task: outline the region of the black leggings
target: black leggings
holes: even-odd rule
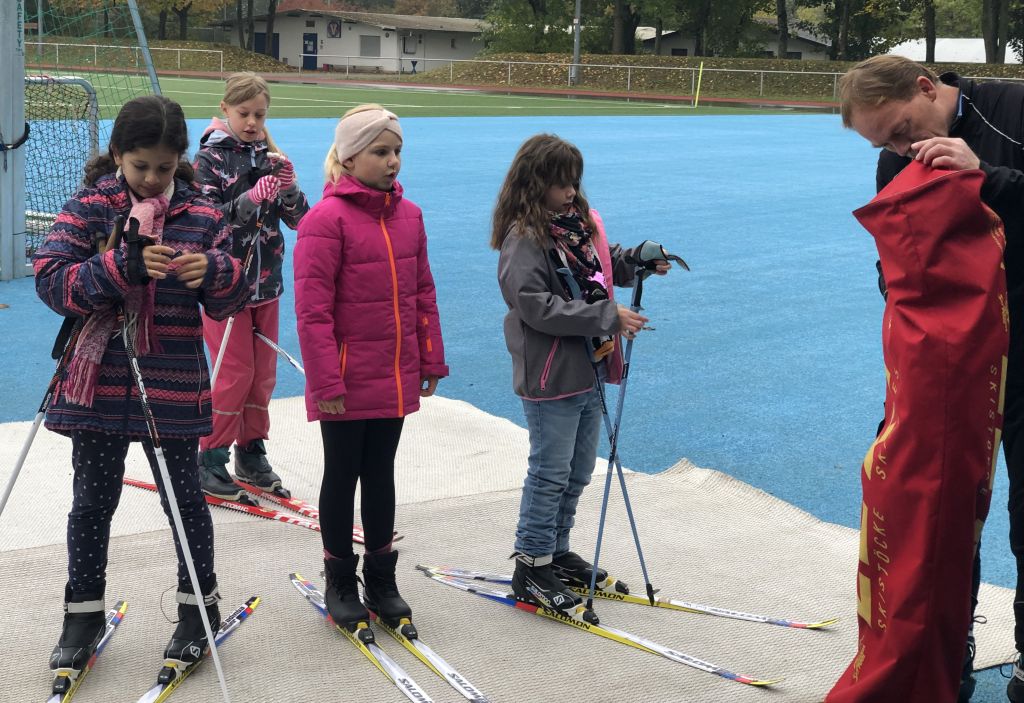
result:
[[[367,553],[387,547],[392,540],[395,512],[394,460],[403,427],[404,417],[345,421],[320,421],[324,450],[324,470],[320,496],[320,520],[324,549],[336,558],[352,555],[352,528],[354,520],[354,503],[357,480],[361,489],[361,514]]]
[[[119,502],[125,468],[125,459],[132,437],[79,430],[72,433],[74,474],[73,503],[67,522],[68,575],[73,592],[98,593],[104,591],[111,520]],[[200,584],[205,593],[214,583],[213,528],[209,510],[202,493],[197,461],[198,438],[184,439],[163,439],[161,443]],[[170,512],[150,440],[141,440],[160,493],[161,505],[170,522]],[[177,577],[179,589],[193,591],[176,532],[172,529],[178,561]]]

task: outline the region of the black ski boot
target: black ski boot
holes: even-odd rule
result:
[[[1017,653],[1014,660],[1012,674],[1007,686],[1006,692],[1008,700],[1012,703],[1024,703],[1024,662],[1021,661],[1024,655]]]
[[[49,666],[55,672],[54,693],[61,693],[74,681],[91,658],[104,634],[106,627],[106,618],[103,592],[73,593],[69,583],[65,588],[65,596],[63,626],[59,640],[50,657]]]
[[[394,550],[382,555],[365,554],[363,570],[365,605],[388,624],[395,626],[404,618],[411,619],[412,613],[410,606],[401,596],[397,586],[395,573],[398,556],[398,551]]]
[[[573,612],[582,602],[581,597],[573,592],[558,578],[552,567],[553,555],[531,556],[517,552],[512,555],[516,560],[512,583],[512,589],[515,596],[521,600],[541,606],[551,610],[567,613]]]
[[[235,458],[234,465],[235,475],[241,480],[254,485],[262,490],[273,493],[285,498],[291,498],[291,493],[283,487],[281,478],[275,473],[266,457],[266,450],[263,440],[254,440],[243,447],[238,445],[235,446]]]
[[[191,592],[191,587],[184,591],[178,591],[176,595],[179,619],[175,630],[164,652],[164,666],[158,675],[158,682],[162,684],[170,683],[185,669],[199,661],[205,656],[209,647],[209,643],[199,610],[201,602],[209,619],[212,632],[215,636],[221,625],[219,606],[220,596],[215,580],[207,595],[198,597]]]
[[[243,489],[231,479],[227,469],[227,464],[230,459],[230,447],[219,447],[206,450],[200,453],[199,464],[202,488],[206,494],[225,500],[246,502],[246,495]]]
[[[574,552],[568,551],[560,555],[555,555],[552,560],[552,569],[556,576],[569,586],[580,586],[589,588],[594,566]],[[596,581],[599,585],[608,579],[608,573],[604,569],[598,568]]]
[[[359,597],[356,570],[359,557],[355,553],[343,558],[329,557],[324,560],[325,567],[326,589],[325,597],[328,611],[335,624],[355,632],[356,625],[361,622],[369,622],[370,618],[369,614]]]
[[[958,694],[957,703],[969,703],[976,687],[976,681],[973,673],[976,650],[976,644],[972,622],[972,627],[967,639],[966,651],[962,667],[960,684]]]

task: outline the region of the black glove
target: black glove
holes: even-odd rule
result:
[[[124,233],[123,238],[126,245],[125,261],[126,265],[126,276],[129,283],[140,285],[146,285],[151,279],[148,275],[143,256],[143,248],[150,243],[147,239],[139,237],[139,221],[134,218],[129,218],[128,227]]]
[[[883,300],[887,300],[887,288],[883,274],[880,259],[876,263],[876,267],[878,274],[878,287],[881,294],[883,298]]]
[[[668,253],[661,244],[650,240],[645,240],[634,249],[631,258],[632,262],[641,267],[649,271],[655,270],[659,261],[677,261],[686,271],[690,270],[687,264],[681,257]]]

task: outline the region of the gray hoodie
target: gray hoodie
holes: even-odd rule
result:
[[[521,234],[513,227],[502,245],[498,266],[499,287],[509,310],[504,320],[504,334],[513,364],[513,386],[516,394],[529,400],[551,400],[588,391],[594,386],[595,376],[590,360],[590,337],[617,335],[620,329],[618,306],[613,297],[590,304],[580,300],[573,300],[565,291],[558,269],[554,241],[548,238],[543,246]],[[625,260],[632,250],[624,250],[618,245],[608,246],[599,216],[591,212],[598,225],[593,240],[606,275],[610,269],[615,286],[632,286],[635,275],[634,266]],[[620,340],[616,336],[616,349],[605,361],[608,382],[618,382],[621,376]],[[610,285],[609,295],[614,296]]]

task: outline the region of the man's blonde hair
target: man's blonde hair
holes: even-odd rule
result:
[[[844,127],[850,128],[853,111],[861,107],[877,107],[891,100],[911,100],[918,92],[917,78],[924,76],[936,84],[939,80],[932,71],[920,64],[904,57],[892,55],[882,55],[870,58],[855,65],[839,80],[838,89],[841,116]]]
[[[336,145],[333,142],[326,156],[324,164],[324,169],[325,181],[329,183],[336,184],[340,181],[342,175],[349,173],[348,169],[344,166],[338,158]],[[354,114],[370,110],[381,110],[385,109],[379,104],[373,103],[368,103],[357,106],[350,109],[340,118],[339,122]]]

